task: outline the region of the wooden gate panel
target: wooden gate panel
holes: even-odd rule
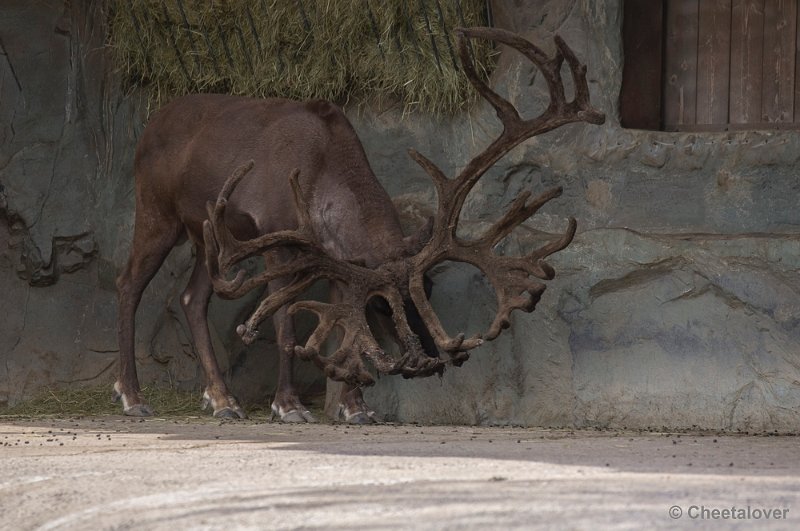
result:
[[[747,124],[761,121],[762,64],[763,54],[764,5],[764,0],[734,0],[732,7],[732,32],[738,36],[731,41],[731,75],[730,124]]]
[[[697,53],[699,0],[671,0],[667,3],[666,16],[665,59],[665,73],[663,98],[664,126],[666,130],[676,130],[685,125],[692,125],[696,123],[697,72]]]
[[[731,15],[732,9],[731,0],[702,0],[699,6],[699,32],[697,82],[697,108],[696,123],[704,125],[723,125],[728,123],[730,83]]]
[[[797,0],[765,0],[764,13],[764,58],[763,63],[761,121],[766,122],[792,122],[794,115],[795,83],[795,65],[797,10]]]

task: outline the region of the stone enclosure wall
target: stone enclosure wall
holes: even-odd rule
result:
[[[714,429],[796,431],[800,417],[800,216],[798,212],[800,133],[788,131],[685,134],[621,129],[617,110],[623,60],[620,32],[622,17],[620,0],[493,1],[495,23],[552,50],[552,35],[559,32],[588,66],[592,102],[608,115],[605,126],[571,125],[526,142],[497,165],[467,200],[465,234],[473,234],[498,215],[521,190],[563,185],[566,192],[504,243],[504,252],[519,253],[539,242],[538,231],[559,232],[573,215],[580,223],[574,244],[550,260],[557,273],[534,314],[515,314],[513,328],[475,352],[463,367],[426,380],[382,379],[365,393],[368,401],[384,418],[404,421],[610,427],[700,427]],[[0,324],[0,403],[13,404],[48,386],[89,385],[113,382],[116,356],[114,278],[127,256],[133,221],[132,153],[147,110],[142,95],[122,93],[105,49],[104,2],[30,2],[10,0],[0,8],[0,293],[5,315]],[[404,152],[414,146],[452,174],[498,134],[498,125],[489,106],[478,104],[470,111],[446,120],[366,105],[348,111],[378,177],[393,197],[410,229],[430,214],[435,199],[432,185]],[[142,381],[197,390],[202,382],[178,300],[191,266],[191,248],[176,248],[147,292],[138,316],[137,351]],[[248,349],[236,341],[234,330],[253,301],[213,301],[210,321],[218,356],[235,392],[247,401],[262,399],[271,391],[276,371],[273,336],[267,325],[262,338]],[[436,270],[434,300],[449,330],[482,331],[493,316],[492,293],[475,269],[446,263]],[[547,96],[537,71],[517,55],[502,49],[492,82],[527,116],[541,112]],[[319,390],[324,380],[312,369],[298,362],[297,375],[303,391]]]

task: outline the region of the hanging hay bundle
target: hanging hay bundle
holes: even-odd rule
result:
[[[266,97],[284,97],[296,99],[320,98],[344,104],[355,98],[362,100],[389,97],[401,102],[406,110],[418,109],[439,114],[455,112],[474,100],[474,92],[459,68],[453,27],[486,25],[485,0],[141,0],[134,2],[119,0],[113,3],[111,18],[111,40],[116,60],[130,84],[151,87],[155,104],[163,103],[178,95],[197,92],[214,92]],[[474,41],[471,45],[479,72],[487,72],[491,58],[491,45]]]

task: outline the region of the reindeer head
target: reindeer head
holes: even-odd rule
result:
[[[492,28],[457,29],[460,58],[467,78],[495,109],[504,129],[500,136],[466,165],[457,177],[450,179],[433,163],[413,149],[408,153],[433,179],[438,196],[438,207],[427,238],[407,238],[404,244],[408,250],[402,257],[374,268],[336,259],[326,252],[314,233],[307,205],[298,183],[298,169],[290,176],[298,218],[298,229],[266,234],[252,240],[238,241],[223,222],[227,201],[238,182],[254,166],[252,161],[237,169],[225,184],[215,205],[209,205],[209,218],[204,224],[207,262],[216,293],[233,299],[273,279],[294,276],[292,284],[267,296],[237,332],[247,344],[255,338],[259,323],[287,303],[291,314],[304,311],[316,314],[319,322],[304,346],[296,346],[297,356],[314,361],[330,378],[358,385],[372,385],[375,380],[363,362],[368,359],[379,373],[418,377],[440,372],[446,364],[459,365],[468,358],[468,351],[497,336],[510,325],[510,314],[516,309],[531,313],[546,287],[542,280],[551,280],[556,273],[543,259],[569,245],[575,235],[576,223],[572,217],[563,236],[521,257],[497,256],[492,249],[514,229],[538,211],[543,205],[563,192],[559,186],[531,199],[531,192],[523,192],[513,201],[508,211],[476,240],[463,240],[457,236],[459,217],[466,198],[481,176],[512,148],[527,139],[572,122],[604,123],[605,116],[590,105],[585,67],[559,36],[555,37],[557,52],[550,58],[540,48],[508,31]],[[497,313],[487,332],[467,339],[463,334],[448,336],[428,299],[425,288],[425,274],[437,264],[447,260],[468,263],[478,268],[494,287],[498,303]],[[543,74],[551,96],[549,107],[539,116],[525,121],[512,104],[490,89],[477,75],[467,49],[470,38],[489,39],[511,46],[531,60]],[[368,300],[380,296],[387,302],[404,354],[397,360],[383,351],[369,329],[365,313]],[[227,273],[241,260],[279,247],[297,250],[297,259],[248,279],[241,270],[230,280]],[[320,278],[337,281],[347,287],[340,302],[296,301],[298,296]],[[428,357],[407,320],[403,301],[411,299],[438,349],[448,357]],[[338,349],[328,357],[319,352],[335,327],[344,332]],[[564,59],[570,68],[575,90],[573,101],[567,101],[560,72]]]

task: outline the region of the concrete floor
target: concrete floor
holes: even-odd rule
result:
[[[491,528],[630,529],[690,527],[800,528],[800,436],[635,433],[442,426],[384,425],[357,427],[324,424],[299,426],[247,421],[225,424],[208,418],[139,420],[111,416],[92,419],[0,420],[0,507],[3,529],[154,529],[425,528],[436,529]],[[737,509],[724,520],[722,510]]]

